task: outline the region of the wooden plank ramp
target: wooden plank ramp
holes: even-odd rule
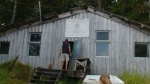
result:
[[[30,84],[57,84],[58,81],[61,76],[62,70],[51,69],[39,68],[35,68],[34,70],[34,74],[32,78],[31,80],[30,78]]]

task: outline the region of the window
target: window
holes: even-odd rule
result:
[[[148,44],[146,43],[135,43],[135,57],[148,57]]]
[[[8,54],[9,52],[9,44],[11,43],[7,42],[0,42],[0,54]]]
[[[109,48],[109,31],[97,31],[96,34],[96,56],[108,56]]]
[[[29,56],[39,56],[40,55],[40,51],[41,39],[41,33],[30,33],[29,44]]]

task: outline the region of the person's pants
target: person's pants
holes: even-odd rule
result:
[[[69,55],[65,53],[62,53],[61,56],[61,61],[69,61]]]

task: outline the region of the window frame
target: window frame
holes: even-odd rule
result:
[[[95,57],[107,57],[105,58],[109,57],[109,53],[110,49],[109,50],[110,38],[110,31],[108,30],[96,30],[95,39]],[[108,55],[100,56],[101,55],[96,55],[96,44],[99,43],[108,43]],[[97,40],[97,32],[108,32],[108,40]]]
[[[39,54],[39,55],[29,55],[29,49],[30,51],[29,47],[30,49],[30,44],[39,44],[40,46],[40,51],[41,53],[41,40],[39,42],[35,41],[30,41],[32,33],[33,34],[41,34],[41,38],[42,38],[42,33],[40,32],[31,32],[29,33],[28,44],[28,56],[32,56],[39,57],[40,55],[40,52]]]
[[[0,41],[0,46],[2,42],[3,43],[9,43],[8,52],[7,54],[1,53],[0,54],[1,55],[8,55],[9,53],[10,46],[10,42],[8,41]]]
[[[147,42],[134,42],[134,57],[137,58],[149,58],[149,43]],[[136,44],[140,44],[147,45],[147,53],[145,54],[148,54],[144,57],[136,57],[135,53],[136,55],[135,50],[135,46]]]

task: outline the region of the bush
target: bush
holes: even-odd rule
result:
[[[8,62],[6,62],[0,65],[0,69],[8,69],[10,66],[12,62],[13,64],[13,60],[12,60]]]
[[[136,72],[131,73],[129,72],[124,72],[123,74],[119,76],[121,80],[123,80],[125,84],[150,84],[150,77],[146,76],[147,75],[142,75]]]
[[[32,71],[32,69],[29,65],[23,64],[19,62],[16,62],[12,70],[13,71],[9,71],[10,66],[13,62],[13,60],[8,62],[7,62],[0,65],[0,84],[12,84],[10,83],[19,84],[27,84],[27,82],[28,82],[30,77],[31,77],[33,69]]]
[[[28,65],[22,64],[18,62],[17,62],[14,67],[12,71],[11,71],[9,75],[10,75],[11,78],[15,78],[23,81],[29,81],[29,79],[32,74],[31,75],[32,71],[32,70],[30,66]]]

